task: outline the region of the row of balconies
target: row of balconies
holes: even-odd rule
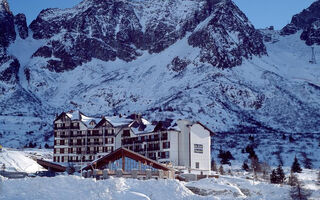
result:
[[[91,145],[99,145],[97,146],[106,145],[112,145],[115,143],[111,142],[107,143],[99,142],[88,142],[86,143],[72,143],[58,144],[54,145],[57,146],[76,146]]]
[[[112,151],[113,150],[109,150],[99,151],[100,150],[94,151],[95,150],[91,151],[71,151],[73,152],[69,151],[68,152],[67,154],[66,152],[60,153],[53,153],[56,155],[68,155],[72,154],[83,155],[91,154],[106,153],[111,153]]]
[[[54,130],[58,130],[71,129],[80,129],[80,127],[79,126],[75,126],[71,125],[69,126],[63,125],[59,127],[55,124],[54,126]]]
[[[66,135],[54,136],[57,138],[67,138],[71,137],[69,138],[84,137],[101,137],[105,136],[106,137],[110,136],[114,136],[114,134],[104,134],[106,135],[100,134],[76,134],[74,135]]]
[[[144,139],[138,140],[134,138],[126,138],[122,140],[122,142],[124,145],[129,144],[140,144],[144,142],[158,142],[168,140],[168,137],[164,137],[164,138],[159,139],[161,138],[148,139]]]

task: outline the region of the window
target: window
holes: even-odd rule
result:
[[[197,162],[195,163],[196,169],[199,169],[199,162]]]
[[[60,150],[61,155],[62,154],[64,154],[64,149],[62,147]],[[63,161],[62,160],[62,162],[63,162]]]
[[[130,130],[123,130],[123,137],[129,137],[130,135]]]
[[[60,140],[60,145],[65,145],[65,141],[64,140]]]
[[[168,138],[168,134],[167,133],[163,133],[161,136],[161,140],[167,140]]]
[[[165,158],[169,158],[170,156],[169,152],[167,152],[169,151],[165,152]]]
[[[170,147],[170,142],[163,142],[163,149],[169,149]]]
[[[201,144],[194,144],[194,153],[201,153],[202,155],[203,151],[203,145]]]

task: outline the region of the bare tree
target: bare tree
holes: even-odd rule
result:
[[[268,164],[267,162],[262,162],[260,165],[262,174],[262,178],[266,180],[269,180],[270,176],[269,176],[271,169],[271,168]]]
[[[297,186],[298,182],[298,178],[297,177],[294,173],[292,170],[288,178],[288,184],[291,186]]]
[[[219,168],[219,173],[222,175],[226,174],[225,173],[223,167],[223,166],[222,164]]]

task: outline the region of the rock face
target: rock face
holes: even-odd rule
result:
[[[28,36],[28,28],[26,20],[26,16],[25,15],[20,13],[21,14],[17,14],[14,18],[14,22],[17,28],[19,35],[22,39],[26,39]]]
[[[307,45],[311,45],[316,44],[320,45],[320,0],[318,0],[312,4],[309,8],[305,9],[300,13],[296,15],[294,15],[292,19],[290,24],[286,25],[281,31],[282,36],[283,35],[288,35],[295,34],[297,31],[302,30],[301,39],[305,41]]]
[[[229,68],[241,64],[243,58],[249,58],[255,55],[265,55],[266,51],[260,35],[248,21],[245,15],[229,0],[203,0],[199,1],[189,0],[158,1],[154,0],[142,1],[126,1],[114,0],[106,1],[86,0],[74,8],[65,10],[53,9],[43,10],[34,22],[29,26],[33,32],[33,39],[49,39],[48,43],[36,51],[33,56],[47,58],[47,68],[52,71],[61,72],[74,69],[78,66],[95,58],[105,61],[112,61],[119,59],[129,62],[142,55],[141,51],[147,51],[151,54],[161,52],[179,40],[192,33],[189,37],[189,45],[201,48],[201,61],[222,68]],[[53,57],[57,59],[48,59]]]
[[[1,0],[0,3],[0,81],[2,81],[6,83],[16,83],[18,79],[17,74],[19,67],[19,61],[14,59],[13,57],[7,55],[7,48],[11,42],[12,43],[16,38],[16,35],[14,21],[14,17],[12,13],[9,8],[9,6],[6,0]],[[4,91],[4,89],[3,89],[0,84],[0,91]]]
[[[1,0],[0,3],[0,47],[4,47],[4,48],[8,47],[8,45],[16,39],[16,34],[14,26],[14,17],[12,13],[9,8],[9,6],[6,0]]]
[[[0,63],[0,81],[9,84],[14,84],[18,83],[19,80],[18,73],[20,65],[19,61],[16,59],[12,57],[8,57],[8,56],[4,58],[3,58],[1,62]]]
[[[189,42],[192,46],[201,48],[201,56],[200,58],[202,62],[207,62],[214,66],[217,66],[221,68],[226,68],[242,64],[242,58],[250,58],[254,55],[261,55],[266,52],[265,47],[262,41],[261,36],[250,23],[245,15],[230,1],[226,1],[224,2],[215,4],[211,9],[209,5],[209,10],[214,10],[209,19],[207,25],[195,31],[189,38]]]

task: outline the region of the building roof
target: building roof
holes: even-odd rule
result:
[[[65,172],[67,167],[60,165],[56,163],[51,162],[40,159],[37,159],[37,163],[46,169],[57,172]]]
[[[208,131],[209,131],[210,135],[213,136],[217,134],[213,132],[213,131],[203,124],[200,122],[198,121],[194,124],[198,124],[202,126],[202,127]]]
[[[107,163],[113,162],[121,158],[126,157],[130,158],[138,162],[140,161],[140,162],[153,167],[153,168],[160,169],[166,171],[172,170],[172,168],[170,168],[153,160],[139,154],[135,152],[122,147],[120,148],[119,148],[113,152],[103,157],[92,162],[87,166],[82,169],[82,170],[99,169],[103,168],[105,166],[109,164]],[[125,167],[123,166],[122,166],[123,168]]]

